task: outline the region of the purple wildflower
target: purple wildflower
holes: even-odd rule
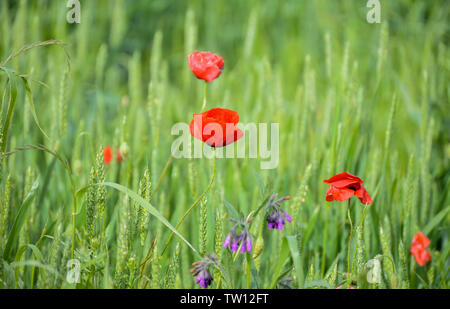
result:
[[[212,275],[210,274],[209,270],[202,270],[198,275],[195,281],[195,282],[201,286],[201,287],[206,289],[212,283],[213,279]]]
[[[291,285],[290,287],[290,282],[294,280],[292,277],[287,277],[289,278],[285,278],[279,281],[278,280],[278,285],[282,287],[283,288],[288,289],[292,289]]]
[[[246,251],[251,252],[252,248],[252,244],[251,239],[246,222],[238,221],[234,219],[230,219],[231,221],[236,223],[232,228],[226,238],[223,245],[224,248],[229,248],[232,252],[236,252],[239,250],[243,255]],[[239,226],[242,232],[238,233],[237,230]]]
[[[197,276],[195,280],[195,283],[199,284],[202,288],[207,288],[212,284],[213,278],[208,268],[212,265],[216,265],[217,263],[217,257],[214,253],[204,257],[201,261],[194,262],[192,265],[195,267],[190,270],[193,276]]]
[[[292,218],[286,211],[282,210],[280,204],[285,201],[291,198],[288,196],[275,200],[278,194],[273,194],[270,198],[266,206],[266,210],[267,214],[266,219],[269,229],[275,229],[282,230],[285,223],[285,220],[292,223]]]

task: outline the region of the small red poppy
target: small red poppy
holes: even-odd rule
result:
[[[422,232],[418,232],[414,237],[411,245],[410,252],[414,257],[417,262],[420,266],[423,266],[429,262],[431,258],[430,253],[426,248],[430,245],[430,241]]]
[[[124,159],[121,153],[119,148],[118,147],[116,154],[116,160],[117,164],[120,164],[123,159]]]
[[[327,180],[324,180],[324,183],[331,185],[328,190],[326,196],[326,200],[329,201],[337,200],[338,201],[344,201],[350,199],[354,195],[358,197],[363,204],[371,204],[372,200],[370,196],[362,184],[363,182],[360,178],[348,173],[344,172],[334,176]]]
[[[190,131],[191,135],[200,140],[213,147],[222,147],[232,143],[238,140],[243,136],[243,132],[236,126],[239,121],[239,116],[237,112],[227,109],[219,108],[215,108],[199,114],[195,114],[190,124]]]
[[[105,164],[110,164],[113,158],[113,151],[111,146],[106,146],[105,148],[104,146],[103,155]]]
[[[190,54],[188,58],[189,64],[191,70],[197,78],[205,80],[206,82],[210,82],[217,78],[221,73],[223,69],[224,65],[223,58],[216,54],[208,52],[198,52],[197,49],[194,53]]]

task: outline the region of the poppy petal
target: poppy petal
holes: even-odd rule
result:
[[[210,118],[216,121],[226,123],[231,123],[236,125],[239,121],[239,114],[235,111],[229,109],[219,108],[214,108],[202,113],[208,118]]]
[[[335,200],[340,201],[345,201],[349,199],[354,195],[354,191],[350,189],[346,188],[338,188],[333,185],[331,185],[328,190],[326,196],[326,200],[330,202]]]
[[[414,236],[413,240],[413,244],[420,244],[423,248],[427,248],[430,244],[430,240],[421,232],[419,232]]]
[[[243,132],[239,128],[235,127],[239,120],[239,116],[237,112],[226,109],[216,108],[200,114],[195,114],[190,124],[190,131],[191,135],[213,147],[223,147],[236,141],[243,136]]]
[[[110,164],[113,158],[113,151],[111,146],[106,146],[105,148],[104,146],[103,155],[105,164]]]
[[[366,204],[370,204],[373,202],[370,196],[364,187],[361,185],[359,189],[355,191],[355,196],[356,196],[360,199],[361,203]]]
[[[324,183],[329,184],[331,184],[338,188],[348,187],[349,186],[357,184],[361,184],[364,182],[358,177],[353,175],[346,172],[344,172],[333,176],[330,178],[326,180],[324,180]]]

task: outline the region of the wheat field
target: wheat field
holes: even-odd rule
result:
[[[366,1],[224,0],[81,1],[80,23],[69,23],[67,1],[22,0],[0,2],[0,287],[21,289],[74,288],[89,289],[94,288],[147,289],[200,288],[195,267],[213,278],[208,288],[265,288],[447,289],[450,283],[450,171],[450,96],[449,1],[381,1],[381,23],[368,23]],[[193,115],[213,108],[226,108],[237,112],[242,123],[279,123],[279,159],[276,168],[261,169],[264,158],[179,158],[172,156],[173,124],[190,122]],[[354,196],[346,202],[326,201],[328,186],[323,181],[343,171],[360,177],[373,202],[365,205]],[[226,62],[219,77],[208,84],[196,78],[189,68],[188,56],[197,50],[214,52]],[[292,220],[280,230],[268,228],[267,206],[274,194],[283,199],[279,204]],[[223,245],[236,223],[241,223],[253,246],[246,252],[233,252]],[[422,267],[411,253],[414,236],[420,232],[430,240],[428,261]]]

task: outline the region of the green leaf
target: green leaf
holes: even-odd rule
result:
[[[423,232],[425,235],[430,233],[442,220],[447,214],[450,210],[450,207],[447,207],[441,211],[434,217],[433,217],[425,227],[423,230]]]
[[[38,127],[44,136],[48,139],[49,139],[48,135],[45,132],[40,125],[38,119],[35,108],[33,100],[32,95],[31,89],[28,81],[25,77],[21,77],[22,80],[24,84],[26,90],[26,94],[29,102],[31,112],[35,122]]]
[[[14,246],[17,242],[22,228],[29,210],[31,204],[36,194],[36,192],[39,186],[39,182],[35,181],[30,191],[26,197],[19,210],[15,219],[5,247],[3,258],[10,263],[11,259],[12,251]]]
[[[315,227],[315,224],[317,220],[319,212],[319,207],[316,207],[311,218],[310,219],[302,240],[302,249],[303,249],[311,236],[313,228]]]
[[[20,261],[26,249],[29,248],[31,249],[33,253],[37,260],[42,261],[44,261],[44,259],[43,255],[39,249],[35,245],[31,244],[25,244],[20,247],[16,254],[15,261]]]
[[[7,143],[8,139],[8,133],[10,125],[13,115],[16,103],[17,97],[17,89],[15,81],[12,75],[6,71],[4,71],[8,74],[9,90],[9,99],[7,112],[5,121],[4,122],[2,129],[2,133],[3,139],[2,143],[0,146],[0,152],[5,152],[6,150]]]
[[[46,264],[44,264],[38,261],[34,260],[28,260],[26,261],[14,262],[10,264],[10,267],[14,269],[18,267],[31,266],[41,268],[57,276],[62,279],[64,279],[64,277],[60,274],[58,272],[53,266]]]
[[[289,249],[286,238],[283,238],[280,253],[276,267],[273,273],[273,279],[271,284],[271,288],[274,289],[281,276],[280,275],[284,265],[289,257]]]
[[[237,210],[224,198],[224,203],[225,205],[232,214],[232,217],[236,218],[240,218],[240,216]]]
[[[300,254],[299,249],[297,243],[297,237],[293,235],[289,235],[291,236],[286,236],[286,238],[290,251],[293,262],[295,267],[297,280],[298,288],[300,289],[304,288],[304,280],[305,278],[303,268],[303,260],[301,255]]]

